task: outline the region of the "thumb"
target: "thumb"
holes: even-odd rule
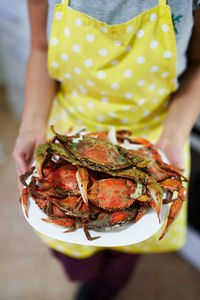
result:
[[[156,146],[165,154],[170,164],[172,164],[179,168],[183,169],[185,168],[183,151],[181,147],[178,145],[170,141],[165,139],[166,140],[161,140],[157,142]]]

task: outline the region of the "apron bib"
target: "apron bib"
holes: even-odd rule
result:
[[[113,125],[118,129],[124,129],[131,130],[135,136],[142,136],[154,141],[158,140],[162,130],[164,120],[167,113],[170,94],[176,90],[176,43],[170,9],[165,0],[160,0],[159,5],[137,16],[125,23],[114,25],[108,25],[94,18],[68,7],[68,0],[64,0],[62,4],[56,4],[49,45],[48,60],[48,67],[51,77],[60,82],[59,90],[53,105],[48,125],[54,124],[56,130],[64,134],[70,126],[76,127],[86,126],[89,131],[95,131],[108,130],[109,126]],[[129,246],[111,248],[116,250],[134,253],[157,252],[176,250],[182,247],[185,240],[186,224],[186,204],[164,239],[160,241],[158,239],[163,229],[149,239],[137,244]],[[68,255],[81,258],[89,256],[102,248],[83,246],[57,241],[41,235],[49,246]],[[47,137],[51,137],[49,129]]]

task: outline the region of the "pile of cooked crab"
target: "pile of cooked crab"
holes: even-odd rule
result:
[[[162,239],[168,229],[178,215],[187,196],[187,192],[184,183],[188,180],[183,175],[183,170],[163,162],[162,158],[157,149],[152,143],[145,139],[131,136],[131,132],[124,130],[115,131],[114,126],[107,132],[98,132],[88,133],[84,129],[74,133],[69,131],[65,136],[56,132],[53,126],[50,127],[55,136],[46,143],[38,145],[35,155],[35,166],[20,177],[24,187],[21,198],[26,216],[28,217],[28,203],[30,195],[38,206],[48,217],[41,220],[65,227],[65,232],[70,232],[82,227],[88,240],[94,240],[100,236],[91,237],[89,230],[109,230],[127,224],[132,224],[138,222],[149,209],[154,209],[160,222],[161,211],[163,204],[171,203],[166,225],[160,239]]]

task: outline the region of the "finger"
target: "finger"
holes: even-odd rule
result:
[[[16,166],[17,174],[19,176],[24,173],[28,170],[28,166],[25,160],[25,159],[24,155],[18,155],[14,156],[14,158]]]
[[[21,198],[22,192],[24,188],[23,184],[18,180],[18,183],[17,183],[20,196]]]

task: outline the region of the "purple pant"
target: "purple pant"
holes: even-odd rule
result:
[[[75,281],[80,281],[86,283],[89,288],[91,292],[91,298],[97,300],[103,299],[105,300],[109,299],[117,293],[127,282],[131,275],[138,260],[140,256],[138,255],[124,253],[111,250],[105,250],[98,252],[92,256],[88,258],[82,259],[75,259],[54,250],[52,250],[53,255],[60,261],[66,273],[70,280]]]

